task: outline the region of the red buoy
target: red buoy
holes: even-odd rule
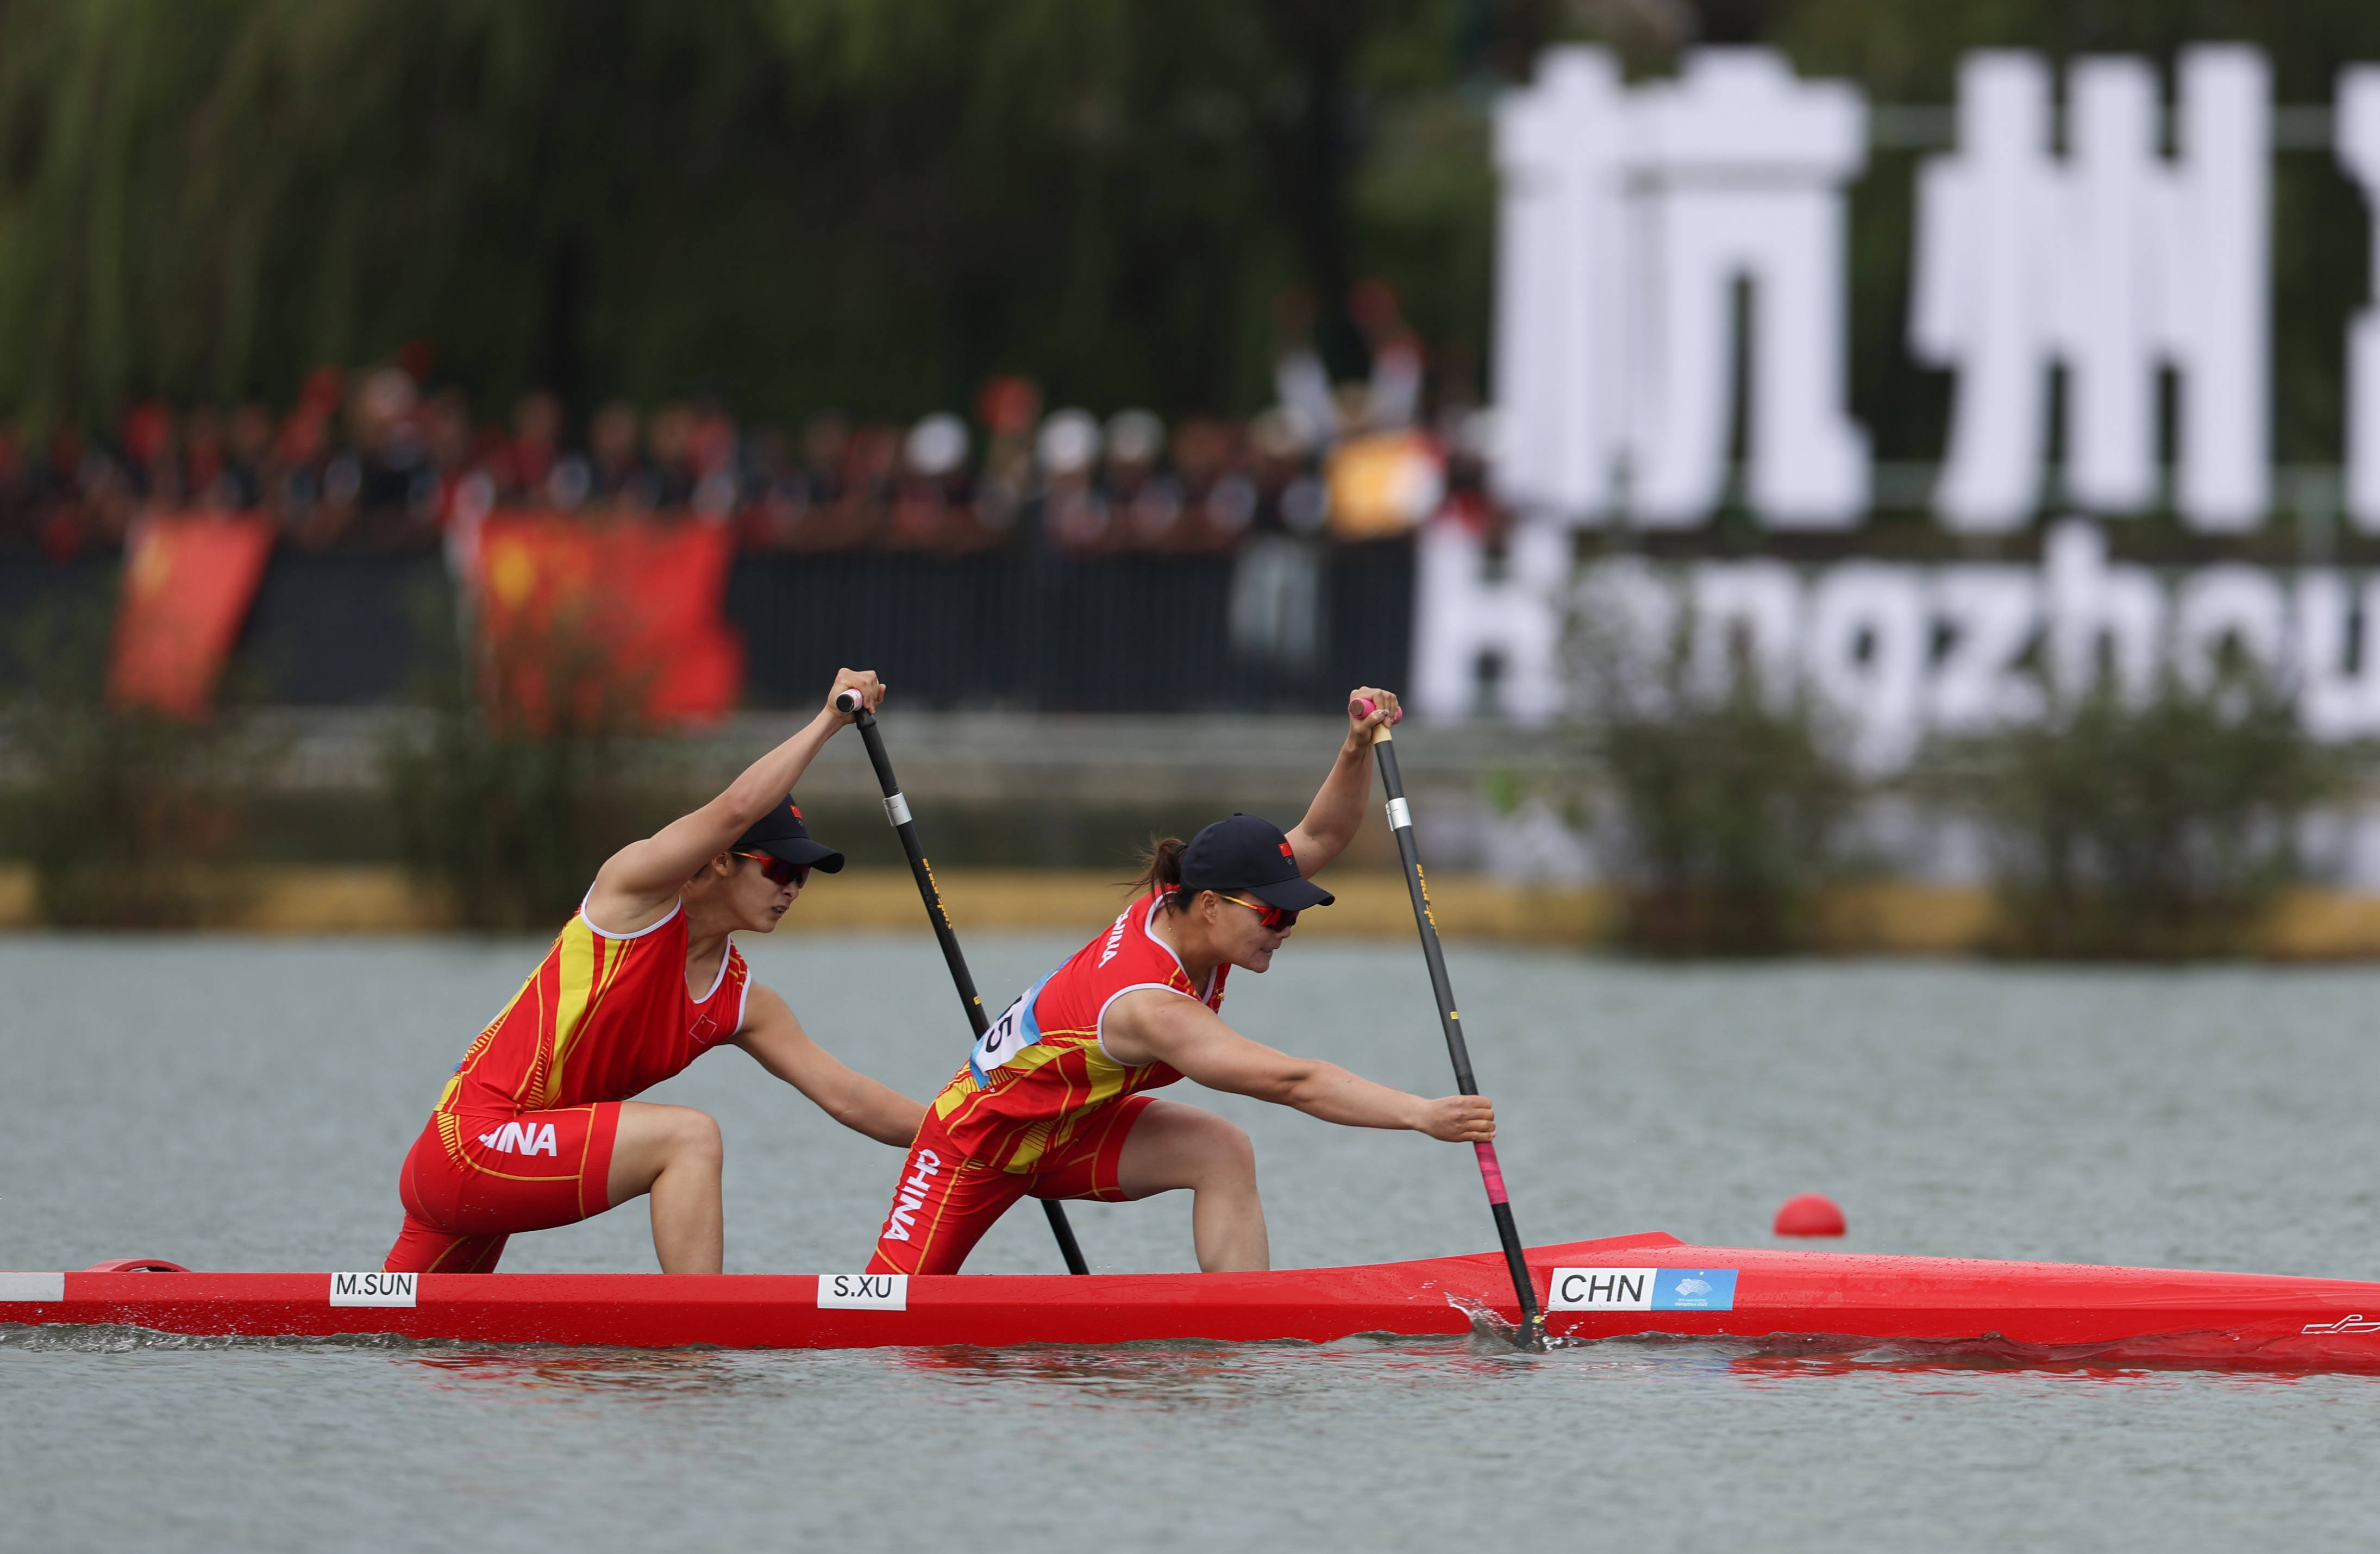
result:
[[[1820,1194],[1805,1193],[1791,1197],[1779,1209],[1773,1224],[1773,1233],[1785,1236],[1841,1236],[1847,1232],[1843,1212],[1833,1200]]]

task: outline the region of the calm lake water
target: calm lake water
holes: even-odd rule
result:
[[[1699,1345],[1608,1344],[1524,1359],[1482,1341],[764,1354],[184,1342],[0,1329],[0,1548],[1081,1548],[1591,1547],[1638,1549],[2361,1549],[2380,1539],[2380,1378],[1792,1362]],[[2378,972],[2361,969],[2041,970],[1900,964],[1663,968],[1456,945],[1451,965],[1526,1238],[1540,1243],[1654,1229],[1715,1244],[1765,1246],[1775,1205],[1802,1189],[1835,1195],[1852,1220],[1851,1249],[2212,1267],[2380,1280]],[[61,1269],[139,1253],[215,1269],[375,1267],[397,1227],[396,1167],[457,1056],[542,949],[528,942],[23,938],[0,941],[0,1268]],[[1191,1087],[1256,1134],[1279,1265],[1331,1265],[1487,1249],[1493,1240],[1468,1152],[1407,1135],[1355,1133]],[[728,1050],[651,1095],[710,1109],[725,1125],[730,1270],[834,1271],[864,1262],[898,1164]],[[1412,947],[1314,944],[1236,985],[1228,1013],[1250,1035],[1434,1095],[1448,1086],[1426,978]],[[746,952],[828,1047],[917,1095],[956,1067],[965,1030],[929,939],[765,940]],[[1095,1268],[1189,1269],[1187,1197],[1073,1210]],[[578,1227],[515,1239],[508,1270],[652,1268],[641,1204]],[[978,937],[968,946],[988,998],[1005,999],[1077,941]],[[1028,1208],[988,1238],[970,1271],[1053,1271],[1046,1231]]]

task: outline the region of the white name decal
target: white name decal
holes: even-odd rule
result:
[[[333,1306],[382,1307],[413,1307],[417,1305],[418,1273],[369,1272],[332,1273],[328,1304]]]
[[[64,1299],[64,1272],[0,1272],[0,1303],[16,1302],[58,1302]]]
[[[905,1311],[907,1274],[834,1274],[818,1276],[817,1305],[820,1308],[864,1308]]]
[[[1651,1269],[1556,1269],[1549,1287],[1548,1308],[1558,1310],[1650,1310],[1655,1270]]]

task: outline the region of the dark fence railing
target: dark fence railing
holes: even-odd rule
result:
[[[1262,539],[1232,556],[1069,558],[1004,552],[950,559],[884,552],[816,555],[750,552],[736,559],[726,610],[747,644],[747,702],[757,707],[799,707],[819,695],[838,665],[873,666],[912,704],[1117,712],[1312,708],[1359,682],[1402,684],[1411,656],[1413,550],[1403,542],[1328,547]],[[232,664],[241,694],[283,705],[356,705],[407,698],[453,629],[449,587],[438,558],[285,551],[271,560]],[[113,565],[0,559],[0,617],[10,623],[104,610],[113,593]]]
[[[1226,557],[1118,557],[1079,561],[1051,556],[986,555],[946,561],[895,555],[744,556],[732,577],[728,611],[747,642],[747,699],[759,706],[805,702],[843,665],[874,667],[908,699],[929,705],[976,704],[1084,711],[1194,710],[1309,705],[1359,682],[1402,681],[1410,655],[1414,563],[1409,546],[1382,545],[1305,551],[1284,544]]]
[[[281,705],[350,705],[407,699],[422,693],[424,677],[437,663],[455,663],[452,588],[442,561],[434,555],[376,556],[280,551],[269,563],[237,650],[233,671],[245,680],[239,691]]]

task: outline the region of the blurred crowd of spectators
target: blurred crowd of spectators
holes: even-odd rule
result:
[[[1393,358],[1369,385],[1333,389],[1310,356],[1290,355],[1279,373],[1283,404],[1245,423],[1200,417],[1169,425],[1145,409],[1099,417],[1073,408],[1046,413],[1035,385],[1015,377],[987,382],[967,418],[945,412],[902,426],[820,415],[795,432],[740,424],[717,403],[604,404],[580,420],[548,392],[521,397],[505,426],[480,422],[461,390],[425,391],[403,367],[314,373],[288,410],[134,406],[107,438],[61,427],[38,443],[0,433],[0,548],[63,559],[115,547],[141,509],[254,511],[268,515],[286,542],[310,549],[425,550],[498,509],[582,515],[654,514],[674,521],[734,524],[749,548],[806,552],[897,550],[954,555],[1014,544],[1070,554],[1226,552],[1262,532],[1363,539],[1399,531],[1452,504],[1480,505],[1475,439],[1458,417],[1439,431],[1417,430],[1418,382],[1403,383]],[[1369,466],[1334,464],[1341,452],[1369,447]]]

